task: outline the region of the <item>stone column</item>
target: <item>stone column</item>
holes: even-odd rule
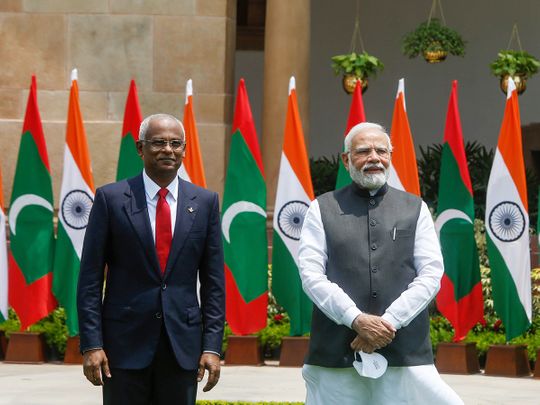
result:
[[[283,138],[287,104],[288,86],[290,76],[295,75],[300,115],[306,138],[308,133],[309,85],[310,25],[310,0],[283,1],[279,0],[267,0],[265,35],[264,87],[262,124],[262,153],[268,193],[268,210],[272,212],[275,201],[276,188]]]

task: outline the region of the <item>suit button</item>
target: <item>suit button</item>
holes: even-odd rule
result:
[[[377,266],[373,266],[371,270],[374,274],[375,273],[378,271],[378,267]]]
[[[373,206],[374,206],[376,202],[375,201],[374,199],[370,199],[369,202],[370,205]]]
[[[167,285],[166,283],[162,283],[161,288],[164,292],[165,289],[166,291]]]
[[[376,298],[377,296],[377,292],[375,291],[373,291],[371,295],[372,295],[373,298]]]
[[[377,248],[377,244],[375,243],[374,243],[371,245],[371,249],[374,250],[378,249]]]
[[[162,314],[161,312],[157,312],[155,315],[156,320],[157,319],[161,319],[162,318]]]
[[[378,222],[374,219],[370,219],[370,223],[369,221],[370,226],[372,226],[372,227],[376,225],[377,223]]]

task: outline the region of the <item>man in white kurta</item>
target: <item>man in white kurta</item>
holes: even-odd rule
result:
[[[334,228],[323,222],[323,217],[330,218],[325,212],[321,216],[321,207],[327,207],[327,199],[314,200],[305,217],[299,246],[299,268],[304,290],[322,314],[336,324],[354,331],[356,335],[345,351],[370,353],[374,352],[392,353],[392,345],[402,328],[406,328],[419,314],[426,317],[426,307],[437,293],[443,272],[443,262],[431,215],[425,203],[419,200],[414,239],[409,243],[412,248],[410,264],[415,273],[393,300],[380,314],[370,314],[369,308],[362,308],[350,295],[356,295],[350,284],[335,276],[340,270],[333,267],[329,276],[329,248],[327,244],[327,231]],[[461,399],[440,377],[434,366],[430,347],[427,361],[403,361],[408,366],[389,366],[380,378],[362,377],[352,364],[342,365],[343,360],[336,359],[337,368],[320,364],[334,364],[332,360],[317,352],[317,348],[310,347],[310,353],[302,371],[307,387],[307,405],[398,404],[462,404]],[[353,180],[352,193],[364,193],[370,205],[374,206],[390,195],[400,195],[395,189],[386,194],[391,152],[390,140],[383,128],[376,124],[362,123],[352,128],[345,140],[345,151],[341,157]],[[375,230],[381,220],[356,215],[358,221],[367,221],[365,234],[358,233],[346,241],[360,251],[366,245],[371,267],[371,254],[384,248],[373,242],[371,232],[375,235]],[[377,301],[377,288],[380,299],[385,282],[382,274],[385,269],[374,266],[359,274],[369,273],[368,282],[354,286],[367,289],[368,302]],[[378,240],[379,245],[387,242],[387,251],[392,251],[392,243],[404,235],[402,230],[395,226],[384,234],[388,241]],[[331,337],[321,346],[337,344],[329,331],[319,331],[315,329],[320,323],[314,322],[312,329],[312,342],[317,334]],[[341,210],[346,204],[338,201],[337,206]]]

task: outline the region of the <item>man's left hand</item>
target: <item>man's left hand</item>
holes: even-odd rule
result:
[[[210,390],[218,383],[220,375],[220,360],[219,356],[213,353],[206,353],[208,352],[202,354],[199,361],[199,365],[197,377],[197,381],[201,382],[207,369],[209,373],[207,382],[203,389],[204,393]]]

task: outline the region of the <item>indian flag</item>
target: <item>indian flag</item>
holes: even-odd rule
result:
[[[312,304],[302,288],[298,267],[298,249],[300,234],[304,218],[310,203],[314,198],[309,165],[301,122],[298,110],[294,76],[290,78],[289,92],[283,148],[281,158],[273,222],[272,275],[272,291],[278,303],[285,308],[290,318],[291,323],[290,336],[300,336],[310,331]]]
[[[205,188],[206,188],[206,183],[199,142],[193,106],[193,90],[192,81],[190,78],[186,84],[186,93],[184,113],[184,121],[183,123],[185,131],[186,145],[185,157],[182,165],[179,170],[179,174],[183,179]]]
[[[406,110],[404,83],[403,78],[399,80],[398,89],[394,105],[393,117],[391,127],[391,140],[393,147],[392,159],[390,169],[389,185],[401,190],[420,196],[420,191],[417,164],[413,140]]]
[[[486,199],[486,214],[485,223],[486,227],[488,255],[491,269],[494,308],[501,318],[505,327],[507,341],[522,334],[530,325],[532,316],[529,238],[529,224],[526,179],[522,148],[520,115],[517,94],[514,82],[509,78],[505,110],[496,151],[488,183]]]
[[[349,113],[346,129],[344,136],[346,136],[352,127],[358,124],[366,121],[362,95],[362,90],[361,81],[357,80],[352,97]],[[338,159],[339,163],[335,190],[341,188],[351,183],[352,180],[348,171],[345,167],[341,159]]]
[[[58,219],[58,231],[54,264],[53,291],[59,302],[66,310],[68,333],[73,336],[78,334],[78,325],[76,301],[76,293],[84,235],[93,201],[95,191],[86,136],[79,104],[79,98],[77,80],[77,70],[73,69],[71,78],[72,82],[68,110],[63,172]]]
[[[8,268],[7,249],[6,226],[6,219],[3,196],[2,183],[2,176],[0,171],[0,322],[7,320],[8,316]]]

